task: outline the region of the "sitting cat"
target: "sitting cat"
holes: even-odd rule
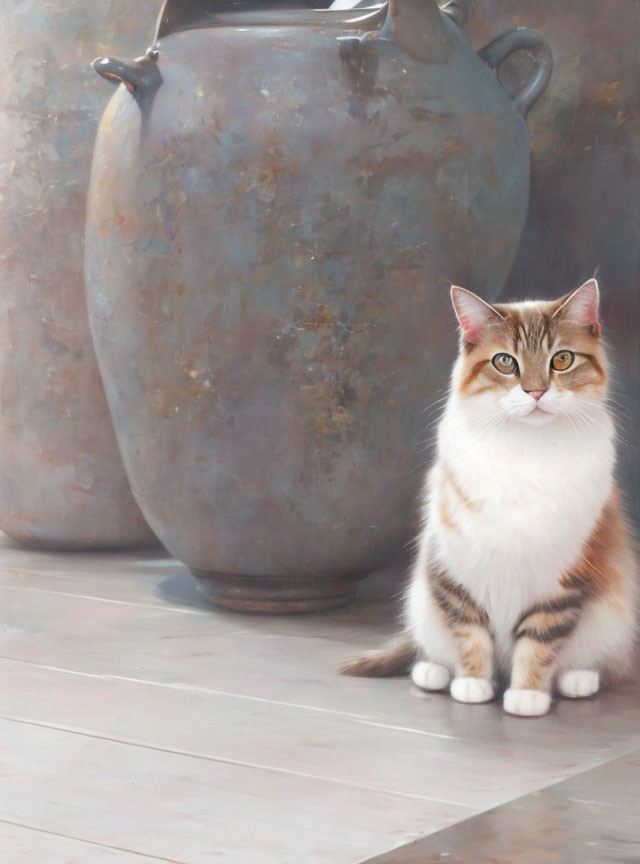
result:
[[[459,702],[478,703],[494,699],[497,675],[510,673],[510,684],[504,695],[504,709],[514,715],[539,716],[549,711],[552,685],[565,697],[586,697],[598,692],[600,671],[622,672],[629,666],[635,638],[636,565],[614,478],[616,428],[607,405],[607,365],[598,316],[599,294],[595,279],[555,301],[491,305],[464,288],[452,287],[451,296],[460,327],[460,352],[453,369],[450,392],[438,431],[437,459],[427,476],[423,500],[423,522],[406,602],[406,633],[379,651],[369,652],[345,663],[341,672],[353,675],[389,675],[406,669],[419,653],[425,657],[413,665],[412,680],[428,692],[448,689]]]

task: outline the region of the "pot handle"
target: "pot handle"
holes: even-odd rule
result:
[[[535,55],[534,67],[529,78],[513,97],[513,105],[524,118],[545,90],[549,82],[553,67],[553,60],[550,48],[547,42],[539,33],[524,27],[517,27],[499,36],[478,52],[479,57],[484,60],[491,69],[497,69],[510,55],[519,50],[529,50]]]
[[[92,66],[95,72],[107,80],[123,84],[130,93],[138,98],[153,92],[162,84],[162,77],[158,69],[157,64],[159,53],[157,49],[149,48],[144,56],[128,63],[110,57],[100,57],[93,61]]]

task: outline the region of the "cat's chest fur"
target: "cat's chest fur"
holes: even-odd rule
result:
[[[560,430],[556,441],[548,428],[501,429],[490,435],[475,434],[454,407],[444,416],[439,433],[439,454],[429,482],[428,523],[434,551],[443,566],[486,608],[495,630],[507,636],[518,617],[528,605],[557,592],[561,578],[578,559],[611,492],[614,452],[613,428],[609,421],[583,428],[579,434]]]

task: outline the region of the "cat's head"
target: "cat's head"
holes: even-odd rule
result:
[[[581,420],[586,421],[606,400],[607,376],[605,356],[600,336],[601,328],[598,317],[599,295],[596,279],[591,279],[574,291],[554,301],[532,301],[508,304],[490,304],[463,288],[452,286],[451,297],[460,327],[460,355],[454,371],[453,388],[458,396],[467,400],[482,413],[496,418],[496,423],[507,420],[533,425],[542,425],[563,419],[576,425]]]

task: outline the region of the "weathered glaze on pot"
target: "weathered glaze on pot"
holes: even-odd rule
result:
[[[83,548],[121,546],[149,543],[154,539],[132,496],[120,458],[90,338],[83,281],[83,240],[86,196],[95,131],[108,94],[86,67],[98,44],[115,51],[132,51],[152,25],[157,6],[144,0],[108,0],[95,4],[77,0],[4,0],[0,6],[0,296],[0,529],[19,540],[34,545]]]
[[[447,299],[451,280],[496,297],[518,244],[528,198],[528,140],[526,124],[488,66],[470,48],[464,34],[431,2],[407,0],[374,11],[255,10],[243,17],[211,4],[204,18],[185,4],[169,3],[161,20],[159,52],[131,65],[102,58],[95,69],[124,81],[104,114],[95,151],[87,224],[87,281],[93,336],[125,462],[139,505],[168,549],[203,578],[216,602],[230,607],[266,611],[299,611],[340,605],[352,597],[356,579],[383,563],[411,537],[424,457],[425,407],[444,387],[456,342]],[[546,78],[549,59],[533,33],[517,36],[537,45]],[[493,64],[513,48],[494,45]]]

